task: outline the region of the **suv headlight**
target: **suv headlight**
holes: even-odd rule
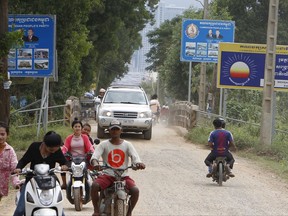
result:
[[[102,116],[111,117],[112,116],[112,112],[107,110],[104,110],[101,112]]]
[[[142,112],[138,114],[138,117],[141,118],[151,118],[152,116],[151,112],[145,111],[147,112]]]

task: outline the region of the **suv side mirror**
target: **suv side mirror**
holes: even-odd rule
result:
[[[100,139],[96,138],[94,141],[94,144],[98,145],[100,143]]]

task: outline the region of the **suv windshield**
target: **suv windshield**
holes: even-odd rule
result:
[[[136,104],[140,104],[147,105],[148,102],[147,101],[143,92],[137,92],[119,91],[109,91],[105,97],[103,103],[119,103]]]

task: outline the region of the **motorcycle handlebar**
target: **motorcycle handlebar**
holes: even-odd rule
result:
[[[11,172],[11,176],[24,175],[31,174],[29,173],[34,174],[35,174],[35,171],[29,168],[23,168],[20,173]],[[54,173],[64,173],[68,171],[62,171],[61,166],[57,166],[59,167],[51,168],[48,172],[49,174]]]
[[[95,167],[99,167],[101,172],[101,170],[110,169],[115,170],[124,171],[131,168],[133,169],[137,169],[137,166],[132,164],[133,165],[131,165],[124,169],[117,169],[112,167],[108,165],[103,165],[93,166]]]

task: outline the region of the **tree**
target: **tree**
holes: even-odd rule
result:
[[[158,2],[158,0],[151,1],[145,0],[146,1],[136,0],[135,1],[125,0],[117,1],[113,0],[103,2],[100,7],[95,8],[89,17],[88,26],[90,30],[90,40],[92,41],[94,49],[90,53],[84,61],[83,64],[87,66],[87,63],[94,64],[94,66],[89,66],[96,71],[97,82],[98,86],[109,86],[114,79],[124,76],[128,69],[127,66],[131,59],[133,52],[141,46],[141,37],[139,33],[144,27],[146,23],[152,20],[152,13],[155,8],[154,7]]]
[[[0,121],[7,123],[9,122],[10,106],[9,93],[7,89],[4,89],[4,82],[8,80],[7,74],[7,50],[5,50],[6,52],[2,53],[1,52],[0,61],[0,90],[0,108],[1,112],[0,117]],[[0,2],[0,37],[2,38],[6,36],[8,31],[8,0],[4,0]],[[0,49],[2,50],[3,44],[2,39],[1,41],[1,45]]]
[[[57,17],[57,45],[59,80],[57,84],[51,83],[51,94],[49,98],[61,104],[71,95],[78,96],[82,95],[84,91],[90,90],[91,86],[100,83],[97,86],[107,87],[117,77],[123,76],[127,70],[127,66],[133,53],[141,44],[141,39],[139,32],[144,26],[148,22],[152,20],[152,11],[159,0],[111,0],[107,1],[95,0],[84,0],[70,1],[66,0],[56,1],[48,1],[10,0],[10,4],[9,13],[34,14],[55,14]],[[28,89],[24,86],[17,85],[12,88],[13,92],[33,97],[38,99],[41,97],[42,79],[36,79],[30,84],[34,87]]]
[[[19,31],[12,32],[8,33],[8,0],[1,0],[0,3],[0,111],[1,109],[0,116],[0,121],[4,122],[9,125],[10,105],[10,98],[9,89],[3,87],[9,81],[8,77],[7,64],[7,56],[11,47],[20,44],[20,45],[24,43],[21,40],[23,33]]]

